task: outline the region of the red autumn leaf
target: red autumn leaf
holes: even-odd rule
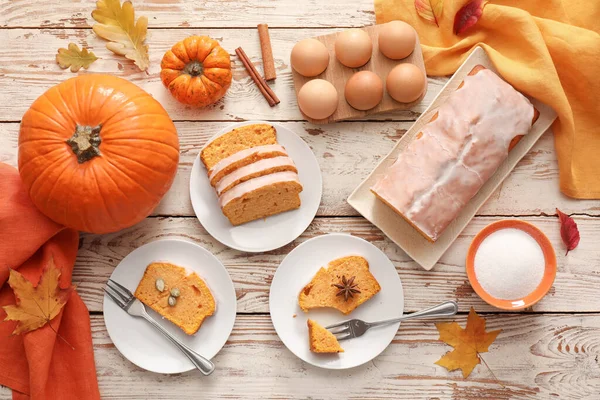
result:
[[[567,248],[566,254],[577,247],[580,241],[580,234],[576,222],[568,215],[556,209],[561,226],[560,230],[562,239]]]
[[[482,15],[484,6],[487,4],[488,0],[473,0],[466,4],[456,13],[454,21],[454,33],[459,34],[476,24]]]

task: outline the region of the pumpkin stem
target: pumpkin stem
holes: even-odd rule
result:
[[[185,67],[183,71],[190,75],[195,77],[196,76],[201,75],[203,72],[203,64],[196,60],[192,60],[194,61],[190,61]]]
[[[71,138],[67,139],[66,143],[70,145],[80,164],[84,163],[95,157],[100,155],[99,146],[101,142],[100,133],[101,129],[101,125],[94,127],[77,125],[75,132]]]

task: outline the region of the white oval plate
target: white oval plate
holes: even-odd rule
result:
[[[261,121],[248,121],[229,126],[218,133],[211,140],[228,132],[235,128],[250,124],[263,123],[271,125],[276,129],[278,142],[284,147],[297,166],[299,178],[304,190],[300,193],[301,205],[299,209],[272,216],[265,219],[256,220],[239,226],[232,226],[228,220],[222,213],[215,190],[210,184],[206,170],[198,155],[193,165],[190,181],[190,197],[195,214],[202,225],[212,236],[220,242],[234,249],[249,252],[264,252],[279,248],[291,242],[301,235],[311,223],[317,212],[322,197],[322,178],[320,168],[315,156],[309,146],[297,135],[286,127],[273,123]]]
[[[369,322],[401,316],[403,311],[403,291],[400,279],[393,264],[383,252],[365,240],[345,234],[330,234],[314,238],[303,243],[290,252],[277,269],[272,282],[269,301],[271,318],[277,334],[290,351],[307,363],[327,369],[345,369],[362,365],[379,355],[392,341],[400,324],[398,323],[384,327],[372,328],[361,337],[340,342],[344,352],[339,354],[315,354],[310,351],[309,344],[307,322],[309,317],[324,326],[345,320],[355,318]],[[350,255],[360,255],[368,260],[371,272],[380,284],[382,290],[347,316],[334,309],[319,309],[303,313],[298,304],[298,294],[322,266],[326,266],[331,260]]]
[[[154,319],[182,342],[208,359],[213,358],[225,344],[232,330],[236,315],[236,296],[234,287],[228,272],[218,259],[207,250],[191,242],[173,239],[151,242],[134,250],[123,259],[114,270],[110,278],[126,287],[133,293],[136,289],[148,264],[157,261],[168,262],[185,268],[190,272],[195,272],[206,282],[216,300],[216,309],[215,314],[207,318],[195,335],[187,335],[182,330],[146,306],[147,311]],[[105,324],[110,337],[117,348],[126,358],[139,367],[157,373],[180,373],[195,369],[191,362],[159,332],[143,319],[131,316],[121,309],[105,294],[103,305]]]

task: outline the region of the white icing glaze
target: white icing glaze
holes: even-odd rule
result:
[[[438,110],[438,118],[423,127],[421,138],[415,138],[399,156],[395,163],[386,170],[385,175],[371,188],[374,192],[402,214],[427,235],[435,240],[460,211],[494,173],[507,156],[510,144],[514,137],[527,134],[531,128],[534,110],[528,99],[487,68],[465,78],[463,87],[453,92]]]
[[[233,188],[227,191],[221,196],[219,198],[219,203],[222,208],[231,201],[253,191],[272,184],[282,182],[292,181],[300,183],[297,173],[289,171],[285,171],[266,175],[251,179],[233,187]]]
[[[277,167],[290,166],[295,168],[295,164],[291,158],[283,156],[278,156],[278,157],[263,159],[240,168],[225,176],[220,180],[215,187],[218,195],[220,195],[225,189],[238,180],[256,173],[262,172]]]
[[[224,169],[230,165],[243,159],[255,155],[260,155],[266,153],[277,152],[287,156],[287,153],[283,146],[275,144],[271,145],[258,146],[242,150],[233,154],[230,156],[223,159],[218,162],[210,169],[209,174],[209,180],[212,181],[214,177]]]

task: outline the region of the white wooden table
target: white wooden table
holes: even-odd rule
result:
[[[140,73],[130,62],[107,51],[91,29],[94,1],[44,0],[0,0],[0,161],[16,165],[19,120],[34,99],[51,86],[72,76],[70,72],[60,70],[54,61],[56,51],[70,42],[91,47],[100,58],[89,71],[109,73],[129,79],[154,95],[166,108],[178,127],[181,144],[180,168],[174,185],[151,217],[127,230],[105,236],[83,234],[73,278],[90,311],[97,370],[102,398],[225,399],[530,399],[600,399],[600,201],[574,201],[558,191],[558,171],[551,132],[547,133],[524,159],[431,272],[424,271],[386,237],[349,207],[345,199],[386,153],[438,93],[446,79],[430,77],[427,97],[414,112],[398,112],[360,121],[318,126],[305,123],[297,109],[288,59],[293,44],[300,39],[329,33],[341,28],[374,24],[373,0],[231,0],[227,1],[133,0],[137,15],[149,17],[150,74]],[[269,318],[268,291],[273,274],[284,256],[304,240],[331,232],[345,232],[364,238],[383,250],[396,266],[405,290],[405,312],[414,311],[447,299],[458,299],[461,313],[455,318],[463,326],[470,306],[486,316],[489,328],[504,330],[484,357],[500,383],[481,365],[466,380],[458,371],[450,373],[433,363],[451,348],[438,341],[437,329],[429,322],[404,322],[392,344],[381,356],[361,367],[340,372],[322,370],[306,365],[290,353],[279,340]],[[127,254],[142,244],[164,237],[179,237],[197,242],[215,254],[225,264],[235,284],[238,301],[238,315],[232,335],[223,350],[215,358],[216,372],[208,378],[194,372],[171,376],[152,374],[136,367],[121,356],[107,336],[102,313],[102,288],[116,264]],[[284,248],[264,254],[247,254],[226,248],[208,235],[194,216],[188,194],[189,175],[194,158],[207,139],[231,122],[248,119],[279,121],[299,134],[313,149],[321,165],[324,181],[324,194],[317,218],[301,237]],[[557,250],[558,270],[555,284],[546,297],[531,310],[520,313],[499,312],[482,302],[468,285],[463,262],[470,239],[489,222],[516,216],[535,224],[546,233]],[[269,23],[278,77],[273,87],[282,103],[271,109],[234,56],[234,81],[225,99],[205,111],[182,107],[170,98],[159,79],[159,63],[164,52],[176,42],[192,34],[211,35],[232,53],[240,44],[258,66],[261,61],[256,24]],[[554,207],[573,215],[580,228],[582,240],[578,248],[565,257]],[[0,387],[0,399],[10,399],[10,390]]]

